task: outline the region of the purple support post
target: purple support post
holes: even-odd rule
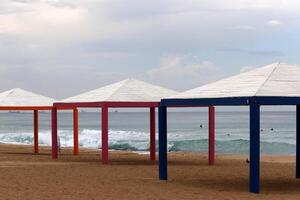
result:
[[[209,162],[208,160],[209,165],[213,165],[214,164],[215,156],[215,108],[212,106],[210,106],[209,109],[209,145],[208,152],[209,156]]]
[[[79,109],[75,108],[73,110],[73,133],[74,137],[73,135],[74,141],[73,154],[76,155],[78,155],[79,149],[79,144],[78,139],[79,141],[78,134],[78,110]]]
[[[57,133],[57,108],[55,107],[53,107],[51,112],[52,120],[52,159],[57,159],[58,157],[58,149],[57,138],[58,140]]]
[[[34,110],[34,153],[37,154],[38,154],[39,150],[38,135],[38,110]]]
[[[150,107],[150,158],[151,160],[155,160],[156,158],[156,146],[155,141],[156,143],[155,138],[155,107]]]
[[[107,105],[103,105],[102,108],[102,163],[104,164],[108,164],[108,107]]]

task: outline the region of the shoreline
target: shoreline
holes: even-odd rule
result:
[[[151,153],[148,151],[128,150],[109,149],[109,152],[129,152],[138,154],[143,155],[147,155]],[[266,153],[260,153],[261,156],[272,157],[292,156],[294,156],[297,154],[295,153],[284,154]],[[246,156],[250,153],[224,153],[216,151],[216,155],[229,156]],[[13,143],[6,143],[0,142],[0,145],[7,145],[18,146],[31,147],[33,148],[33,144]],[[190,153],[203,154],[203,155],[207,154],[207,152],[193,151],[187,151],[182,150],[178,151],[168,151],[168,153]],[[97,148],[91,147],[79,147],[79,150],[88,151],[100,151],[102,150]],[[44,144],[39,144],[39,148],[51,148],[51,146]],[[60,147],[63,149],[73,150],[73,147]]]

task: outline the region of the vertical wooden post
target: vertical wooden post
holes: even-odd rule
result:
[[[102,163],[104,164],[108,164],[108,106],[104,104],[103,106],[102,104]]]
[[[167,180],[167,110],[166,106],[159,106],[159,179],[162,180]]]
[[[150,107],[150,158],[151,160],[155,160],[156,158],[156,143],[155,138],[156,140],[155,135],[155,107]]]
[[[55,107],[53,107],[51,112],[52,124],[52,159],[57,159],[58,157],[58,143],[57,138],[58,140],[57,133],[57,108]]]
[[[208,144],[209,148],[208,149],[209,159],[208,161],[209,165],[213,165],[214,164],[215,156],[215,107],[211,106],[209,106],[209,146]]]
[[[78,110],[79,109],[75,108],[73,110],[73,132],[74,138],[73,136],[74,140],[74,149],[73,151],[74,155],[78,155],[79,150],[78,137]]]
[[[296,105],[296,178],[300,178],[300,105]]]
[[[250,107],[250,164],[249,185],[249,191],[253,193],[259,193],[260,187],[260,106],[255,104],[251,104]]]
[[[39,150],[38,137],[38,110],[34,110],[34,153],[37,154],[38,154]]]

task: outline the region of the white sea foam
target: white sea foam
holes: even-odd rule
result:
[[[109,132],[109,147],[113,150],[126,150],[142,152],[148,152],[149,148],[149,132],[133,131],[115,130],[111,129]],[[175,131],[168,134],[168,151],[199,151],[203,152],[207,151],[208,145],[206,130],[204,135],[194,132],[185,132]],[[261,147],[263,153],[282,153],[289,154],[294,152],[295,146],[295,136],[293,131],[282,134],[278,134],[278,131],[273,133],[270,130],[266,130],[261,133]],[[237,132],[231,130],[230,134],[225,130],[220,130],[216,129],[216,148],[217,152],[228,153],[248,153],[249,149],[249,142],[248,135]],[[79,146],[87,148],[101,148],[101,131],[93,129],[84,129],[79,132]],[[33,132],[24,132],[22,133],[0,133],[0,143],[17,144],[33,144]],[[60,139],[60,143],[62,147],[73,147],[73,130],[58,130],[58,134]],[[51,130],[41,130],[39,133],[39,145],[51,146]],[[155,138],[158,138],[157,133]]]
[[[109,130],[109,145],[112,146],[122,145],[126,144],[134,149],[139,150],[145,150],[149,148],[149,133],[132,131]],[[101,148],[101,131],[89,129],[85,129],[79,132],[79,146],[89,148]],[[21,133],[0,133],[0,143],[17,144],[33,144],[33,133],[27,132]],[[73,132],[70,130],[59,130],[58,133],[60,141],[62,147],[73,147]],[[48,131],[39,131],[39,144],[44,145],[51,146],[51,134],[50,130]]]

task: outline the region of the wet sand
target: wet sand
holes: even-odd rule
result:
[[[158,181],[158,169],[157,162],[149,160],[149,155],[140,155],[128,152],[110,152],[110,165],[101,165],[99,152],[87,149],[80,149],[80,156],[73,156],[71,149],[63,149],[58,160],[52,160],[50,154],[50,148],[41,147],[39,155],[33,155],[33,146],[1,145],[0,147],[0,199],[31,199],[68,199],[72,200],[95,199],[166,199],[170,200],[177,199],[276,199],[300,199],[300,180],[295,180],[295,169],[294,156],[262,156],[261,171],[261,194],[248,194],[248,165],[245,160],[248,156],[238,155],[217,155],[215,166],[207,166],[207,155],[196,153],[169,153],[169,181]]]

